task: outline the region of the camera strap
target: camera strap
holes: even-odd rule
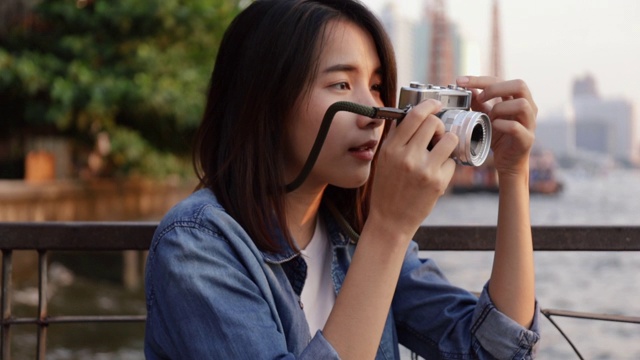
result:
[[[309,155],[300,173],[290,184],[286,185],[286,191],[291,192],[300,186],[309,174],[319,155],[320,151],[328,133],[331,124],[336,113],[340,111],[345,111],[365,116],[376,119],[393,120],[401,120],[411,108],[400,109],[389,107],[371,107],[351,102],[341,101],[333,104],[326,111]]]

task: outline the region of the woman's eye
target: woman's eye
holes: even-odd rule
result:
[[[373,91],[380,92],[382,91],[382,84],[375,84],[371,86],[371,90]]]
[[[339,82],[341,83],[334,84],[333,87],[340,90],[348,90],[350,88],[348,83],[346,82]]]

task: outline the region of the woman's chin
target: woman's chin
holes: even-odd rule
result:
[[[363,176],[354,176],[348,179],[341,179],[337,181],[331,183],[332,185],[337,187],[349,189],[353,189],[358,188],[364,185],[365,185],[368,180],[369,176],[369,172],[368,172]]]

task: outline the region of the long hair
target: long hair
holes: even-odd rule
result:
[[[381,63],[383,75],[382,98],[385,106],[395,106],[396,68],[392,46],[380,22],[366,7],[354,0],[257,0],[240,13],[229,26],[222,40],[210,82],[205,113],[197,133],[194,151],[194,164],[201,186],[211,189],[227,212],[244,228],[261,250],[275,252],[280,250],[275,236],[280,228],[290,246],[294,244],[287,230],[285,211],[284,144],[289,115],[297,101],[308,93],[317,70],[322,38],[329,21],[343,19],[355,23],[371,34]],[[325,199],[329,199],[339,209],[353,229],[360,231],[368,214],[370,181],[358,189],[341,189],[330,186],[325,190]]]

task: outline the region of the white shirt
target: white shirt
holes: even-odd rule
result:
[[[335,302],[336,295],[331,273],[332,253],[325,226],[322,221],[318,218],[313,236],[306,248],[301,250],[302,255],[307,265],[307,276],[302,290],[301,297],[303,308],[309,326],[311,337],[319,330],[323,329],[324,326]]]

